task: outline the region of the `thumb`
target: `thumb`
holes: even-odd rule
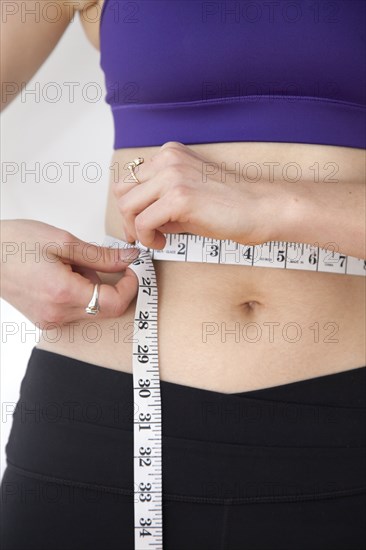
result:
[[[62,259],[66,263],[74,264],[79,266],[92,268],[93,270],[103,272],[119,272],[125,270],[131,262],[135,260],[140,255],[140,249],[136,247],[130,247],[126,248],[118,247],[108,247],[86,242],[73,236],[72,240],[63,243],[61,247],[61,255],[58,254]]]

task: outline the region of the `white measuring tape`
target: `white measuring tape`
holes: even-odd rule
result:
[[[240,244],[230,240],[216,240],[189,234],[166,234],[166,247],[162,250],[147,248],[138,241],[134,245],[108,235],[104,239],[103,246],[122,248],[134,246],[141,249],[140,256],[128,266],[138,276],[139,287],[135,315],[138,330],[133,342],[133,397],[137,412],[134,417],[134,518],[135,550],[163,549],[162,533],[162,433],[160,384],[158,354],[158,300],[156,274],[152,260],[161,260],[281,268],[362,276],[366,276],[366,261],[307,244],[275,241],[253,246]]]

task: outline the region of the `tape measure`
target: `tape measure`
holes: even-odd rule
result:
[[[151,255],[148,250],[142,250],[138,258],[128,266],[137,276],[139,285],[135,313],[134,324],[138,330],[134,331],[133,346],[133,390],[134,414],[133,440],[134,458],[134,529],[135,550],[144,550],[153,548],[158,550],[163,548],[162,537],[162,469],[161,410],[160,382],[158,356],[158,299],[156,275]],[[102,245],[123,248],[132,246],[142,248],[139,244],[132,245],[107,235]]]
[[[156,277],[153,260],[161,260],[278,268],[366,276],[366,261],[307,244],[288,242],[273,241],[259,245],[243,245],[230,240],[219,240],[188,234],[167,234],[164,250],[149,249],[138,241],[133,245],[109,235],[104,238],[103,246],[119,248],[137,247],[141,249],[139,257],[129,265],[138,278],[139,286],[135,314],[136,333],[133,342],[133,398],[136,409],[133,432],[134,442],[134,519],[135,550],[163,550],[162,487],[162,433],[160,383],[158,355],[158,297]]]

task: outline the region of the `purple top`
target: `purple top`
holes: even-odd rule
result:
[[[366,148],[366,0],[336,0],[331,2],[308,0],[291,2],[259,0],[255,2],[239,1],[234,2],[195,0],[105,0],[101,20],[101,65],[105,74],[107,90],[106,101],[111,105],[115,126],[115,148],[161,145],[168,141],[179,141],[186,144],[243,141],[311,143]]]

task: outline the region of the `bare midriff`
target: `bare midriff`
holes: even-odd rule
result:
[[[365,277],[316,272],[230,265],[154,261],[158,284],[158,335],[160,378],[165,381],[225,393],[237,393],[274,386],[357,368],[365,365]],[[274,174],[277,182],[294,176],[284,168],[287,163],[296,163],[301,169],[301,177],[306,181],[319,180],[319,185],[340,186],[344,183],[365,181],[365,155],[363,150],[353,148],[302,144],[237,142],[188,145],[208,160],[231,169],[241,159],[238,166],[242,179],[246,163],[256,163],[261,169],[263,179],[269,179],[268,162],[278,162]],[[99,320],[95,317],[81,320],[70,329],[66,324],[53,343],[53,332],[48,331],[36,347],[65,355],[103,367],[132,373],[132,341],[134,337],[134,317],[136,302],[135,298],[124,314],[117,318]],[[105,218],[105,233],[123,240],[122,217],[111,189],[116,163],[123,169],[126,163],[139,156],[147,160],[161,147],[140,147],[115,150]],[[122,274],[99,274],[102,282],[114,283]],[[256,177],[249,169],[246,178]],[[235,183],[234,174],[226,180]]]

